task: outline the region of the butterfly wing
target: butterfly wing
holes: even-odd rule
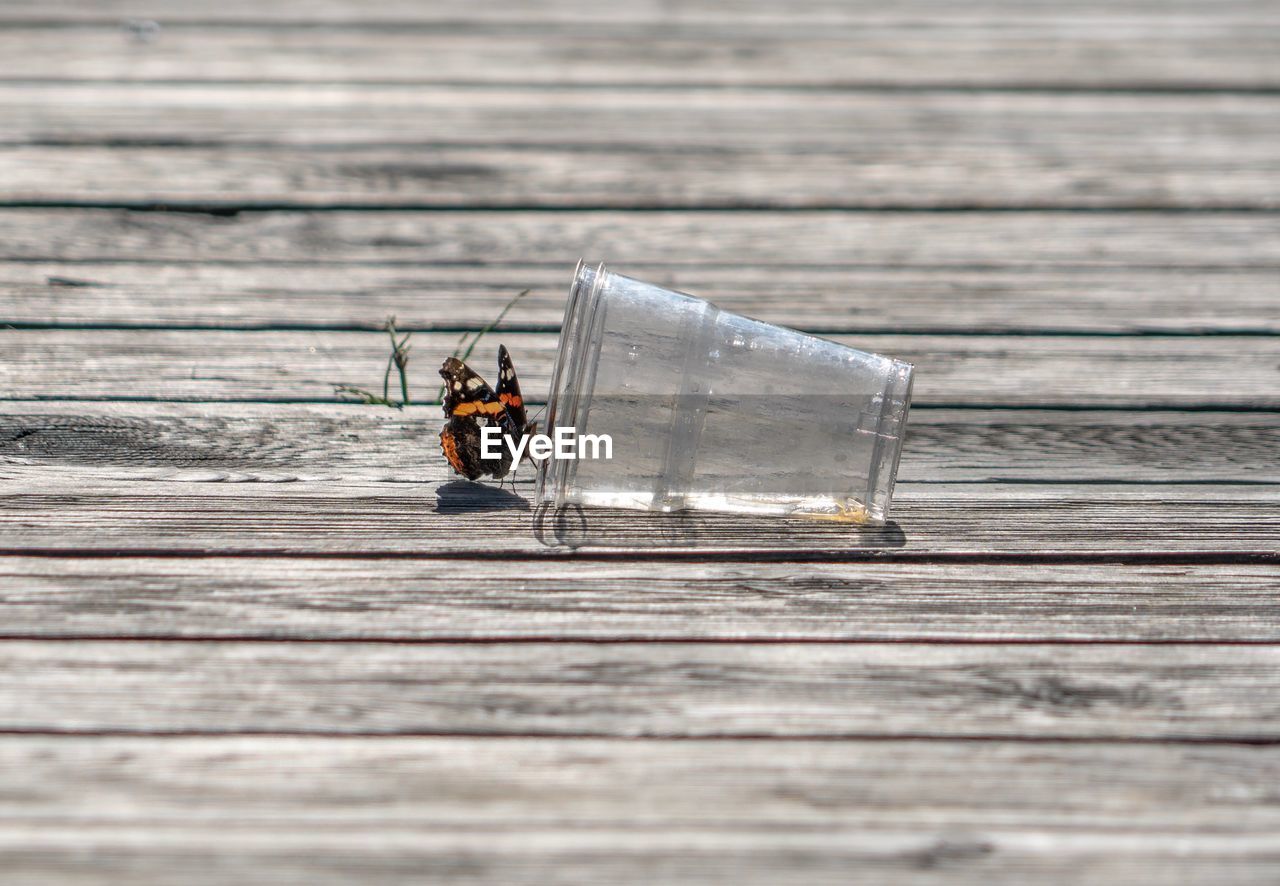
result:
[[[498,349],[499,378],[496,396],[506,409],[516,430],[525,430],[528,422],[518,379],[508,351],[503,344]]]
[[[472,416],[479,418],[492,418],[503,424],[509,422],[506,407],[488,384],[462,361],[453,356],[444,361],[439,373],[444,380],[446,391],[443,406],[445,416],[450,418]]]
[[[459,474],[472,481],[489,472],[480,457],[480,429],[475,419],[455,417],[449,420],[440,434],[441,449],[452,468]]]
[[[455,471],[473,481],[485,473],[500,478],[509,472],[513,458],[504,444],[501,448],[502,455],[494,460],[481,457],[481,429],[486,426],[500,427],[504,435],[509,435],[513,427],[511,418],[499,397],[485,381],[460,360],[451,356],[444,361],[439,372],[445,383],[444,413],[449,420],[440,435],[442,452]]]

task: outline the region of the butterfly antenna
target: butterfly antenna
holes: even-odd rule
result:
[[[455,351],[454,355],[465,363],[482,337],[493,330],[505,317],[514,306],[532,291],[527,289],[520,292],[508,302],[494,319],[478,331],[465,351],[460,355]],[[462,347],[460,342],[458,348]]]
[[[512,298],[501,310],[494,319],[476,333],[464,350],[463,346],[470,333],[464,331],[453,351],[452,357],[459,359],[465,363],[469,358],[482,337],[494,329],[517,303],[529,294],[531,290],[525,289]],[[437,399],[443,400],[446,386],[442,385],[439,390]]]

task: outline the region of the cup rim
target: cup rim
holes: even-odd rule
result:
[[[579,382],[582,375],[586,348],[590,346],[586,331],[590,326],[585,320],[592,316],[600,294],[601,283],[607,271],[603,261],[593,268],[581,257],[576,264],[566,303],[548,392],[544,432],[552,434],[561,415],[576,413],[581,394]],[[534,502],[565,505],[570,479],[569,472],[576,463],[569,460],[544,459],[538,463],[535,479]]]

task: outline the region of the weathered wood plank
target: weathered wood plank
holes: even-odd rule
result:
[[[375,87],[235,87],[0,84],[0,111],[8,123],[0,156],[0,200],[91,203],[178,203],[239,207],[287,205],[771,208],[1275,207],[1280,204],[1280,175],[1274,160],[1280,139],[1280,98],[1268,95],[1087,96],[1058,94],[780,92],[768,90],[654,91],[469,91]]]
[[[382,0],[354,5],[347,0],[280,0],[267,6],[247,0],[191,0],[180,5],[158,0],[9,0],[0,20],[112,24],[138,17],[188,23],[303,24],[413,24],[456,25],[460,23],[613,22],[635,24],[707,22],[729,27],[740,22],[793,23],[812,25],[873,23],[904,20],[973,25],[977,22],[1006,25],[1073,19],[1119,24],[1128,22],[1154,25],[1186,22],[1271,22],[1277,14],[1270,0],[1225,0],[1212,4],[1188,0],[1081,0],[1065,14],[1060,4],[1038,0],[984,0],[961,9],[945,0],[907,0],[890,8],[873,0],[798,0],[783,10],[765,0],[695,0],[674,5],[658,0],[641,0],[623,5],[600,4],[585,0],[549,0],[533,8],[516,0],[499,0],[481,5],[458,0],[435,0],[427,5],[416,0]]]
[[[460,644],[208,642],[16,641],[0,642],[0,728],[18,731],[405,734],[913,737],[1280,740],[1280,646],[825,644],[677,644],[535,643]]]
[[[50,824],[221,826],[283,824],[321,828],[461,828],[626,827],[657,833],[668,827],[693,830],[924,827],[1019,828],[1057,835],[1126,832],[1172,835],[1224,830],[1265,837],[1280,825],[1280,813],[1269,797],[1280,772],[1280,751],[1273,747],[1218,745],[964,741],[905,742],[847,741],[690,740],[678,743],[652,739],[384,738],[273,736],[161,737],[6,736],[0,739],[0,764],[10,788],[0,800],[0,818],[10,825],[36,820]]]
[[[790,268],[728,265],[685,268],[628,265],[628,274],[707,298],[727,309],[769,321],[826,332],[1045,332],[1126,333],[1280,332],[1280,276],[1273,271],[1052,268],[933,269],[912,267]],[[250,263],[243,265],[0,261],[0,323],[32,325],[77,325],[381,329],[385,316],[396,315],[402,329],[481,328],[493,320],[516,292],[532,289],[501,325],[554,329],[561,323],[570,268],[536,265],[327,265],[320,267]]]
[[[1115,406],[1171,409],[1206,406],[1280,409],[1280,336],[1155,337],[993,336],[970,337],[839,334],[832,339],[917,364],[914,400],[918,405]],[[347,383],[369,388],[380,386],[387,358],[386,335],[366,332],[287,331],[31,329],[5,331],[0,338],[0,398],[25,400],[66,398],[228,401],[264,400],[331,401],[335,384]],[[558,334],[506,332],[500,337],[510,348],[530,400],[545,399]],[[440,385],[434,369],[457,346],[457,334],[425,332],[415,338],[414,396],[423,401],[433,401]],[[477,366],[489,364],[498,341],[496,336],[476,353]]]
[[[1268,845],[1277,822],[1264,785],[1275,782],[1276,750],[1255,747],[972,742],[836,742],[523,740],[385,739],[378,741],[284,737],[150,738],[11,737],[0,740],[0,763],[10,784],[0,827],[7,876],[76,882],[223,882],[237,875],[252,882],[299,883],[397,882],[436,874],[453,882],[721,880],[727,876],[744,883],[884,881],[919,883],[1090,882],[1270,882],[1278,864]]]
[[[999,20],[990,12],[923,21],[906,16],[853,23],[804,21],[803,14],[770,22],[606,23],[529,21],[398,24],[397,28],[224,26],[213,28],[175,23],[173,9],[159,14],[163,30],[131,31],[117,23],[69,32],[63,27],[17,26],[0,33],[0,77],[111,80],[452,83],[742,85],[878,87],[889,86],[1038,86],[1082,88],[1267,88],[1280,83],[1275,55],[1280,49],[1280,23],[1263,17],[1148,15],[1067,12],[1019,21]],[[1133,50],[1140,34],[1143,52]],[[530,14],[523,6],[512,17]]]
[[[431,173],[429,149],[474,148],[478,165],[487,166],[483,148],[574,148],[633,152],[655,182],[680,151],[713,154],[722,162],[785,150],[806,155],[841,154],[868,167],[907,160],[923,167],[918,185],[942,185],[948,156],[974,164],[976,173],[993,160],[1016,161],[1019,146],[1026,167],[1039,153],[1041,172],[1050,172],[1048,161],[1071,165],[1080,151],[1140,178],[1148,167],[1183,162],[1183,174],[1196,172],[1191,160],[1214,158],[1231,164],[1215,171],[1228,183],[1231,174],[1272,172],[1278,98],[1267,93],[1135,95],[932,90],[888,93],[833,89],[812,90],[660,88],[542,89],[334,84],[0,83],[0,106],[7,122],[1,143],[10,146],[220,147],[339,148],[407,146],[420,152],[424,177]],[[401,150],[384,176],[407,162]],[[592,166],[579,163],[578,174],[586,177]],[[879,170],[866,167],[867,185]],[[215,175],[206,160],[203,175]]]
[[[559,520],[529,511],[530,475],[523,471],[514,494],[456,481],[438,452],[436,408],[421,407],[404,414],[370,406],[85,404],[69,416],[66,404],[15,403],[4,406],[4,537],[14,549],[154,549],[452,553],[486,550],[495,532],[513,552],[550,553],[543,543],[659,552],[666,548],[702,550],[780,550],[860,556],[872,551],[945,552],[1261,552],[1280,550],[1274,484],[1275,470],[1275,415],[1097,414],[915,412],[894,512],[905,528],[858,531],[835,524],[689,515],[677,517],[597,511]],[[997,480],[1002,484],[963,485],[973,480]]]
[[[42,488],[55,472],[60,481],[88,482],[198,478],[221,482],[448,480],[452,477],[435,452],[442,420],[436,408],[396,410],[340,404],[205,404],[112,402],[82,403],[0,402],[0,477]],[[945,482],[1204,483],[1280,483],[1280,413],[1223,413],[955,410],[914,408],[899,473],[899,484]]]
[[[804,9],[774,20],[674,21],[684,10],[668,6],[660,16],[638,11],[647,21],[605,22],[597,9],[578,9],[573,22],[553,20],[542,6],[510,8],[508,20],[493,21],[488,10],[458,9],[453,21],[396,22],[396,28],[318,25],[313,17],[295,27],[267,27],[260,23],[211,27],[180,22],[192,12],[168,4],[154,15],[164,25],[161,30],[122,27],[121,18],[138,18],[137,7],[99,27],[12,26],[0,33],[0,79],[426,83],[739,85],[876,87],[935,86],[1206,89],[1265,88],[1280,85],[1280,22],[1259,10],[1249,15],[1155,12],[1122,8],[994,11],[988,3],[964,11],[930,9],[927,19],[902,11],[851,9],[844,21],[807,21]],[[405,18],[431,16],[431,9],[405,8]],[[0,20],[16,15],[7,4]],[[226,13],[208,7],[205,18]],[[262,16],[256,7],[241,18]]]
[[[204,479],[211,481],[389,481],[405,478],[445,481],[451,476],[433,452],[442,420],[432,407],[399,412],[378,407],[300,403],[132,403],[0,402],[0,463],[5,479],[44,485],[47,470],[77,481]],[[1012,410],[935,410],[923,406],[912,411],[898,483],[1063,483],[1280,483],[1280,463],[1273,458],[1280,445],[1280,415],[1263,412],[1111,412]]]
[[[435,465],[398,482],[356,481],[237,483],[219,473],[191,472],[182,480],[95,482],[45,471],[37,492],[27,476],[0,495],[0,524],[5,552],[154,552],[438,556],[500,555],[511,560],[513,576],[527,558],[591,551],[606,556],[729,558],[771,553],[805,559],[853,560],[893,555],[917,557],[1004,556],[1031,559],[1057,556],[1156,560],[1274,558],[1280,545],[1280,495],[1274,486],[1205,485],[1142,487],[1078,484],[906,484],[895,495],[893,521],[883,527],[861,528],[831,521],[765,518],[693,512],[674,515],[598,509],[547,514],[529,507],[531,479],[517,480],[516,493],[457,480],[440,485]],[[424,447],[424,463],[442,458]]]
[[[1186,134],[1132,120],[1121,110],[1102,109],[1095,121],[1049,112],[1058,128],[1010,115],[983,115],[962,106],[972,98],[947,96],[957,107],[914,112],[948,129],[946,134],[893,121],[887,126],[902,132],[878,132],[874,115],[850,111],[866,121],[867,145],[837,149],[727,148],[641,152],[611,148],[405,146],[317,151],[309,148],[237,147],[233,148],[48,146],[0,148],[0,203],[143,204],[150,203],[228,207],[419,206],[677,208],[1231,208],[1280,206],[1280,172],[1273,160],[1280,138],[1280,127],[1271,132],[1191,104],[1184,110]],[[1192,136],[1190,130],[1205,126],[1207,115],[1212,125],[1232,132],[1220,140]],[[1280,100],[1262,111],[1267,121],[1280,120]],[[667,134],[687,131],[678,123],[652,126]],[[1103,130],[1077,141],[1066,131]],[[1172,139],[1184,146],[1174,153],[1158,148]],[[1134,144],[1134,133],[1149,133],[1151,145]],[[949,122],[953,116],[974,128],[961,132]]]
[[[375,263],[552,266],[567,279],[576,260],[585,255],[624,273],[632,266],[665,267],[669,274],[707,265],[847,268],[897,266],[956,269],[1053,267],[1266,270],[1280,268],[1280,213],[1054,212],[941,212],[561,211],[405,211],[239,212],[227,217],[204,213],[140,212],[116,209],[7,209],[0,209],[0,260],[129,261],[202,263],[289,262],[298,264]]]
[[[308,827],[220,826],[214,835],[206,826],[161,824],[86,829],[80,826],[0,825],[0,848],[12,884],[129,884],[168,886],[176,876],[188,885],[252,882],[306,886],[321,884],[432,882],[512,884],[544,884],[549,882],[649,884],[653,882],[775,884],[875,884],[887,882],[933,886],[1046,883],[1086,886],[1099,882],[1162,885],[1172,882],[1213,886],[1225,882],[1273,886],[1277,872],[1271,836],[1240,836],[1230,833],[1157,835],[1147,834],[1073,835],[1050,839],[1035,831],[984,831],[979,838],[960,823],[941,833],[913,829],[792,832],[769,828],[744,832],[613,829],[491,831],[487,829],[391,829],[363,826],[353,833]]]
[[[1275,565],[1156,566],[924,563],[795,564],[791,563],[541,562],[533,558],[505,570],[486,560],[390,560],[377,563],[337,559],[0,557],[0,605],[6,613],[0,634],[8,638],[191,638],[445,640],[744,640],[1192,642],[1280,642],[1280,576]]]

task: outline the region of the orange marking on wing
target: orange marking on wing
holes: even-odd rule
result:
[[[464,473],[462,465],[457,449],[457,444],[451,432],[446,429],[440,435],[442,450],[447,460],[454,469],[460,473]]]
[[[453,416],[464,416],[478,414],[491,415],[495,416],[503,413],[506,407],[500,402],[469,401],[458,404],[452,411]]]
[[[500,401],[505,405],[518,408],[522,406],[522,397],[518,395],[507,393],[499,394]]]

